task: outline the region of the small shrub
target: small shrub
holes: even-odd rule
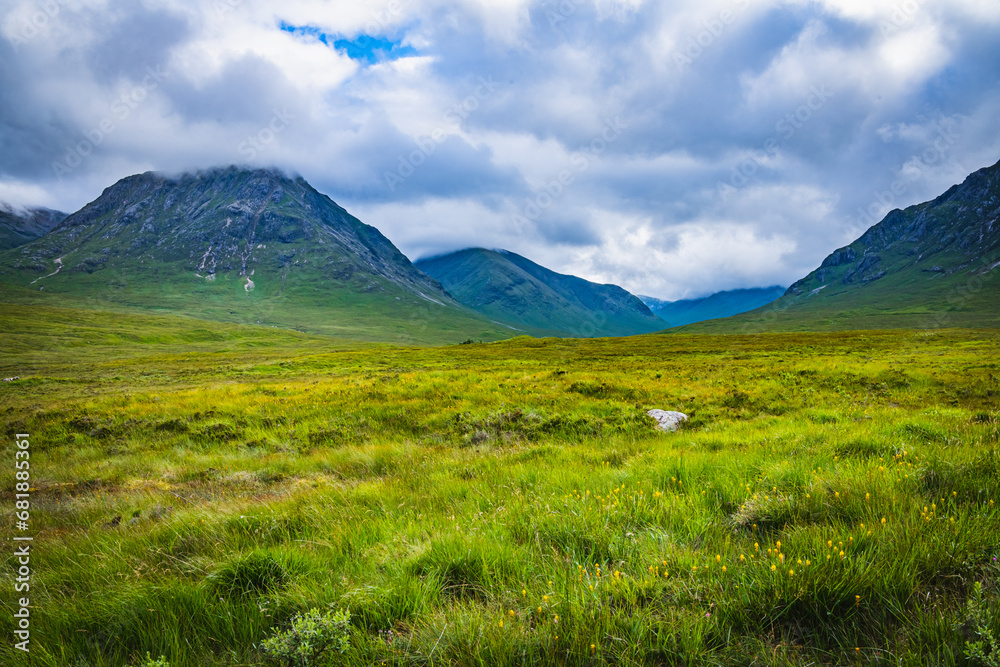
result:
[[[978,638],[974,641],[966,641],[964,656],[975,664],[980,664],[989,667],[1000,667],[1000,642],[992,633],[990,615],[988,609],[988,603],[984,601],[981,582],[976,582],[974,587],[973,594],[967,602],[966,617],[972,633]]]
[[[149,652],[147,652],[144,660],[140,663],[140,667],[170,667],[170,664],[164,655],[159,656],[156,660],[152,658]]]
[[[318,664],[319,659],[330,650],[343,654],[347,652],[350,646],[350,613],[346,610],[323,612],[315,608],[304,614],[297,614],[292,620],[290,628],[275,634],[261,643],[261,651],[269,659],[289,667],[305,667]]]

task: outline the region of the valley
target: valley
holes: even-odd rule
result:
[[[847,664],[875,662],[963,664],[975,581],[996,582],[1000,520],[997,460],[1000,339],[995,330],[884,331],[726,336],[658,334],[615,339],[532,339],[432,348],[337,342],[325,336],[174,318],[26,307],[5,308],[0,317],[8,352],[0,358],[0,375],[23,378],[0,384],[0,413],[11,432],[31,433],[35,542],[32,581],[34,665],[132,665],[162,654],[174,665],[270,665],[260,647],[297,611],[315,608],[348,611],[347,644],[335,664],[651,664],[683,655],[689,664]],[[649,408],[679,409],[690,417],[677,433],[660,433],[645,413]],[[13,469],[1,468],[0,485],[12,487]],[[0,576],[7,606],[12,568]],[[0,661],[17,658],[5,644]]]
[[[979,1],[647,2],[641,0],[254,2],[4,0],[0,15],[0,667],[1000,667],[1000,3]]]

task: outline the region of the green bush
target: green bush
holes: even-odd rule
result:
[[[992,633],[990,615],[983,597],[982,586],[980,582],[976,582],[974,587],[973,594],[967,602],[967,622],[977,639],[973,641],[967,641],[965,647],[965,656],[974,664],[980,664],[989,667],[1000,667],[1000,642]]]
[[[332,611],[322,613],[314,607],[307,614],[298,614],[293,618],[289,629],[278,633],[262,642],[261,650],[268,659],[283,664],[287,667],[305,667],[318,664],[319,659],[330,650],[343,654],[349,650],[350,615],[348,610]]]

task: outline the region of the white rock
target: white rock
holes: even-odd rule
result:
[[[680,423],[687,420],[688,416],[684,413],[673,411],[667,411],[656,409],[651,409],[646,414],[657,421],[657,428],[661,430],[669,432],[676,431]]]

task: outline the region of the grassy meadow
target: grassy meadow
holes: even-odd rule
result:
[[[262,643],[310,608],[350,612],[346,642],[314,665],[615,665],[998,664],[989,644],[1000,636],[1000,456],[1000,332],[963,330],[764,334],[741,336],[671,334],[596,340],[530,339],[430,348],[345,343],[299,333],[173,318],[6,306],[0,315],[0,375],[23,379],[0,384],[0,412],[5,440],[0,483],[8,500],[15,493],[13,433],[31,433],[32,510],[31,661],[13,648],[16,564],[8,538],[15,534],[12,502],[5,501],[0,663],[14,665],[150,665],[270,665]],[[644,412],[651,408],[681,410],[692,417],[677,433],[659,433]]]

